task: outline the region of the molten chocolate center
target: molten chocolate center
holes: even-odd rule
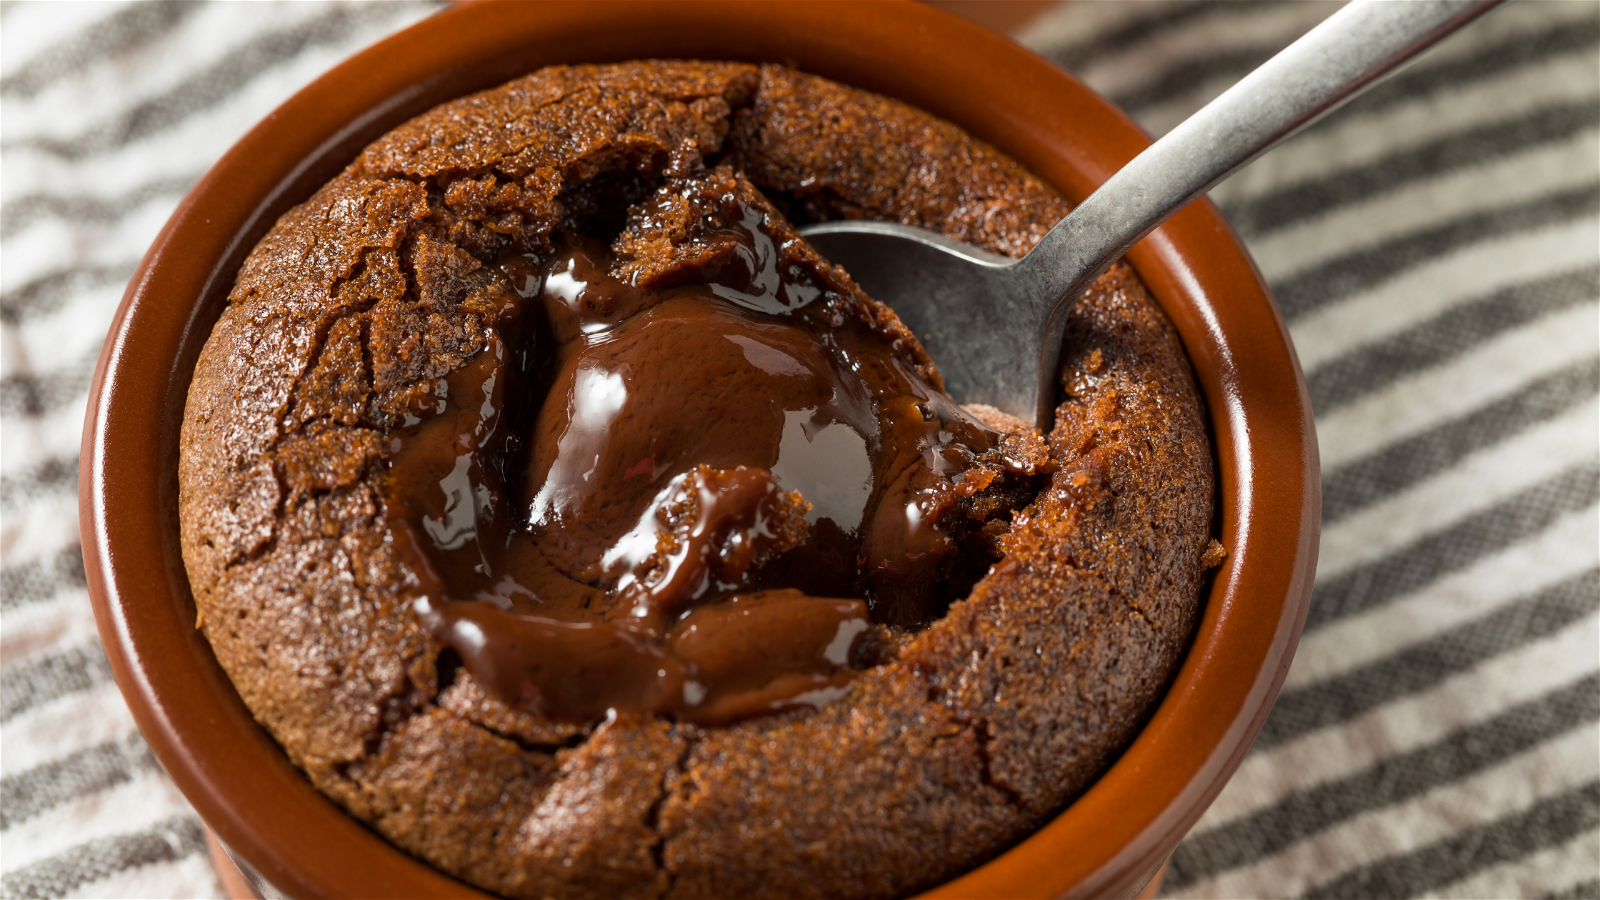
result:
[[[603,242],[567,234],[544,265],[516,255],[500,265],[518,291],[490,346],[454,375],[427,414],[400,431],[387,493],[398,543],[425,584],[415,610],[440,642],[456,651],[475,678],[508,702],[562,718],[595,719],[612,709],[665,713],[690,721],[717,723],[835,698],[858,667],[872,662],[881,625],[916,627],[942,613],[941,588],[964,559],[950,527],[955,508],[982,485],[962,484],[980,455],[997,447],[1001,438],[924,381],[885,336],[865,323],[818,312],[829,289],[796,267],[780,273],[776,250],[758,212],[746,208],[720,236],[732,250],[667,287],[639,288],[614,276],[616,260]]]

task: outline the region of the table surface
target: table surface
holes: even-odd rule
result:
[[[1510,2],[1212,192],[1271,284],[1298,348],[1317,415],[1325,507],[1319,572],[1305,636],[1278,703],[1237,775],[1174,856],[1162,895],[1178,897],[1600,897],[1600,3]],[[77,527],[78,436],[95,358],[127,277],[180,196],[241,133],[299,87],[356,50],[438,9],[431,3],[4,3],[0,8],[0,708],[0,890],[7,897],[219,897],[199,823],[138,736],[104,661],[87,601]],[[982,16],[1085,80],[1159,135],[1337,8],[1338,3],[1285,0],[977,4],[951,0],[955,13]]]

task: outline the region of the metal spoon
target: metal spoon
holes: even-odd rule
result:
[[[870,295],[892,307],[923,341],[945,376],[948,391],[963,402],[988,404],[1049,429],[1053,419],[1057,372],[1068,311],[1081,293],[1125,251],[1185,205],[1275,145],[1356,95],[1384,74],[1497,4],[1500,0],[1355,0],[1261,66],[1128,163],[1058,224],[1023,259],[1012,260],[919,228],[883,222],[847,221],[808,226],[801,233],[830,260],[845,267]]]

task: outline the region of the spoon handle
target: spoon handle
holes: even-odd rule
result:
[[[1043,323],[1041,373],[1056,371],[1067,311],[1086,285],[1133,245],[1185,205],[1263,153],[1364,90],[1384,74],[1497,4],[1500,0],[1354,0],[1258,68],[1130,161],[1057,225],[1018,264],[1018,273],[1036,286],[1041,305],[1052,310]],[[1045,404],[1054,390],[1042,391]]]

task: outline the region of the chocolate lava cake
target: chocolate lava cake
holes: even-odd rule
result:
[[[250,255],[197,364],[183,423],[180,492],[183,550],[203,630],[247,705],[318,789],[398,846],[465,881],[507,897],[899,896],[941,883],[999,854],[1061,811],[1110,765],[1146,721],[1186,651],[1213,545],[1213,467],[1199,398],[1177,334],[1128,265],[1116,264],[1072,310],[1053,431],[951,399],[915,335],[798,237],[797,225],[836,218],[885,219],[932,229],[998,253],[1020,256],[1069,208],[1050,188],[999,152],[920,109],[778,66],[646,60],[618,65],[554,67],[430,110],[372,143],[343,173],[281,218]]]

